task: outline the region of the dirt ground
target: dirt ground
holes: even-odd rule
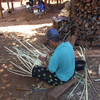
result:
[[[16,7],[12,13],[8,13],[5,9],[4,14],[4,18],[2,19],[0,19],[0,100],[47,100],[47,94],[50,90],[49,88],[47,92],[27,91],[18,91],[17,89],[18,87],[23,88],[33,89],[36,88],[41,81],[42,80],[40,80],[36,78],[29,78],[16,75],[9,72],[7,70],[8,67],[12,67],[12,64],[9,62],[16,60],[15,56],[10,55],[6,50],[4,47],[5,46],[10,48],[11,50],[14,45],[20,45],[16,40],[11,37],[11,33],[12,34],[17,37],[20,41],[24,42],[23,39],[27,40],[28,41],[32,44],[34,44],[34,42],[44,43],[46,40],[45,34],[48,29],[51,28],[53,24],[52,17],[55,16],[60,13],[61,8],[62,10],[63,5],[59,6],[59,10],[58,8],[57,10],[55,5],[52,5],[48,6],[47,13],[46,13],[42,15],[42,19],[39,20],[35,15],[25,8],[25,5],[21,6],[23,7]],[[96,47],[88,49],[88,54],[91,55],[95,55],[93,56],[88,56],[87,62],[89,67],[90,76],[100,96],[100,80],[99,81],[95,81],[96,79],[100,79],[100,76],[98,73],[98,69],[100,62],[100,48],[94,48]],[[75,91],[74,91],[72,96],[70,97],[72,98],[67,99],[67,96],[73,88],[73,87],[71,88],[58,98],[60,99],[58,100],[78,100],[82,92],[83,85],[81,84],[79,84],[79,85]],[[100,100],[100,99],[93,89],[89,88],[89,100]],[[18,6],[19,5],[20,5],[19,1],[14,3]],[[6,5],[7,4],[3,3],[3,6],[6,10]],[[21,63],[17,61],[18,65],[19,64]],[[82,73],[83,73],[83,71],[79,72]],[[85,100],[83,97],[82,100]],[[76,50],[76,46],[74,49]],[[94,56],[97,55],[99,56]]]

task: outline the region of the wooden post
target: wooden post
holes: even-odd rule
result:
[[[50,4],[50,0],[48,0],[48,4]]]
[[[13,11],[14,10],[13,1],[14,0],[5,0],[7,1],[8,11],[12,10]],[[9,4],[11,1],[11,8],[10,10],[10,5]]]
[[[60,4],[61,4],[61,0],[60,0]]]
[[[47,0],[45,0],[45,8],[47,8]]]
[[[57,0],[57,10],[58,8],[58,4],[59,0]]]
[[[22,7],[22,4],[23,0],[20,0],[20,4]]]
[[[7,0],[8,11],[10,11],[9,0]]]
[[[0,12],[1,18],[3,18],[2,7],[1,0],[0,1]]]
[[[11,8],[13,12],[14,10],[13,0],[11,0],[11,4],[12,8]]]

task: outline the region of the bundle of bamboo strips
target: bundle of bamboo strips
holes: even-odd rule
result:
[[[46,49],[45,50],[40,50],[43,52],[41,52],[28,42],[24,40],[26,44],[32,48],[32,49],[29,48],[19,40],[15,37],[13,35],[12,37],[20,43],[23,47],[24,48],[15,46],[13,48],[14,50],[9,49],[8,47],[4,46],[10,54],[15,55],[20,62],[21,62],[22,66],[20,66],[11,61],[10,61],[12,65],[14,65],[17,69],[12,68],[14,69],[12,69],[8,68],[8,71],[18,75],[23,76],[32,77],[32,70],[35,65],[44,66],[42,62],[38,59],[39,55],[44,55],[44,51],[45,53],[51,49],[49,48],[48,48],[43,45],[40,45],[42,46]],[[41,49],[40,46],[38,47]],[[48,58],[49,60],[49,57]]]
[[[75,76],[73,77],[77,78],[78,82],[76,86],[74,88],[69,94],[67,97],[67,98],[71,97],[71,96],[74,91],[79,85],[80,84],[84,85],[83,86],[83,90],[79,99],[80,100],[82,100],[82,97],[85,96],[84,100],[89,100],[89,98],[88,93],[89,95],[88,88],[89,88],[93,89],[96,94],[97,94],[98,98],[100,98],[100,94],[98,92],[96,88],[91,80],[91,79],[88,72],[89,71],[87,62],[85,66],[84,72],[85,73],[81,74],[76,71],[75,72]],[[82,60],[83,59],[85,62],[86,60],[86,49],[79,46],[81,52],[80,52],[77,50],[78,53]]]

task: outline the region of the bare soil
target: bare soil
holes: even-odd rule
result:
[[[12,13],[9,13],[5,10],[3,19],[0,19],[0,100],[47,100],[47,93],[52,89],[48,89],[48,92],[44,92],[28,91],[18,91],[17,89],[18,87],[23,88],[33,89],[36,88],[41,81],[42,80],[40,80],[36,78],[32,78],[22,77],[11,73],[7,71],[8,66],[9,67],[12,67],[12,64],[9,62],[16,60],[15,56],[10,55],[6,50],[4,47],[5,46],[10,48],[11,50],[14,45],[20,45],[17,41],[12,38],[11,35],[12,34],[17,37],[17,38],[23,42],[24,42],[23,39],[27,40],[28,41],[32,44],[35,42],[43,43],[47,41],[46,40],[45,34],[48,29],[53,27],[52,24],[53,24],[52,17],[55,16],[60,13],[60,10],[65,6],[63,5],[59,6],[58,10],[56,7],[56,5],[52,5],[48,6],[47,13],[46,13],[42,15],[42,19],[38,19],[36,15],[35,15],[25,8],[25,5],[21,6],[23,7],[16,7]],[[96,50],[98,51],[97,55],[99,55],[99,56],[95,57],[88,57],[87,62],[89,67],[90,75],[91,78],[94,84],[98,91],[99,94],[100,92],[100,81],[97,81],[96,83],[95,79],[100,79],[100,75],[98,73],[98,67],[100,63],[100,54],[100,48],[91,48],[90,51],[95,51]],[[73,93],[73,94],[69,100],[78,100],[82,91],[83,86],[84,85],[80,84],[79,85],[77,88]],[[89,88],[89,100],[100,100],[100,99],[94,91],[94,90]],[[68,92],[69,94],[73,87],[68,90],[61,96],[60,95],[59,100],[68,100],[67,98]],[[94,52],[91,52],[90,56],[91,55],[95,55]],[[6,8],[6,7],[4,3],[3,7]],[[17,61],[18,65],[19,64],[21,63]],[[83,73],[83,71],[82,71],[79,73]],[[83,97],[82,100],[85,100]],[[19,2],[18,3],[19,5]]]

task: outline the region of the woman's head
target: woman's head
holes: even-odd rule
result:
[[[46,34],[47,34],[47,37],[50,44],[53,48],[56,48],[59,44],[61,42],[61,38],[57,30],[55,29],[49,29]]]
[[[61,41],[61,38],[57,30],[55,29],[49,29],[46,34],[47,34],[47,38],[55,42],[57,42]]]

